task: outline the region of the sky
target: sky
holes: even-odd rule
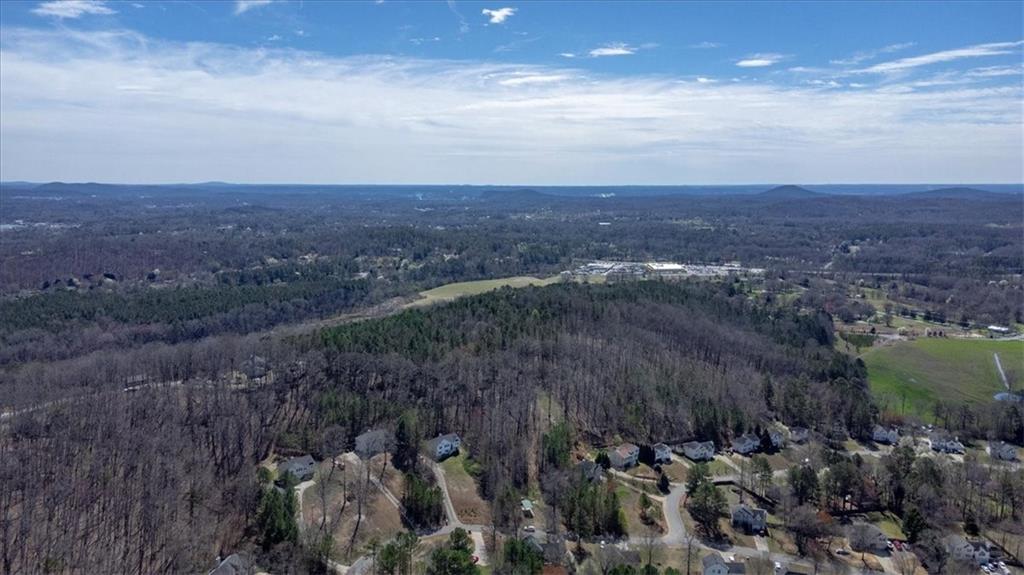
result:
[[[286,1],[110,2],[82,1],[0,2],[0,180],[148,183],[227,181],[240,183],[606,185],[789,183],[1018,183],[1024,181],[1024,2],[711,2],[366,2]]]

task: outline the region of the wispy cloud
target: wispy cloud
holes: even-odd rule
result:
[[[625,43],[618,42],[607,44],[589,51],[589,56],[594,57],[621,56],[635,54],[638,49]]]
[[[689,182],[794,181],[1017,181],[1022,169],[1023,87],[1016,77],[988,79],[977,84],[937,84],[924,90],[891,80],[880,86],[787,85],[737,79],[703,83],[691,76],[585,74],[570,67],[368,56],[334,57],[304,50],[163,41],[124,31],[30,30],[7,27],[0,57],[4,96],[0,101],[0,171],[8,179],[51,180],[173,181],[177,179],[251,181],[445,183],[581,183],[580,173],[593,183],[622,184]]]
[[[570,52],[563,52],[559,54],[559,55],[564,58],[575,58],[578,56],[574,53]]]
[[[768,67],[776,64],[783,60],[786,56],[781,54],[773,53],[759,53],[747,57],[736,62],[736,66],[745,68]]]
[[[273,0],[236,0],[235,2],[234,15],[240,15],[249,11],[249,10],[270,4]]]
[[[74,19],[79,18],[84,15],[111,15],[117,12],[108,6],[101,0],[55,0],[41,3],[31,11],[39,16],[55,17],[61,19]]]
[[[555,74],[529,74],[515,75],[498,81],[499,84],[505,86],[521,86],[530,85],[549,84],[566,81],[574,77],[568,74],[557,73]]]
[[[692,49],[710,49],[719,48],[725,45],[720,43],[707,41],[702,41],[702,42],[691,44],[688,47]]]
[[[877,64],[859,71],[865,73],[890,73],[906,71],[914,68],[964,59],[991,56],[1011,54],[1018,51],[1020,47],[1024,45],[1023,41],[980,44],[957,49],[948,50],[912,57],[905,58]]]
[[[504,7],[497,9],[482,9],[482,15],[487,16],[490,24],[501,24],[516,13],[516,9],[511,7]]]
[[[459,32],[462,34],[468,33],[470,29],[470,26],[456,6],[455,0],[447,0],[447,5],[451,13],[456,16],[459,23]]]
[[[830,64],[844,66],[861,64],[866,61],[874,59],[881,55],[888,54],[903,50],[914,46],[915,42],[903,42],[889,45],[881,48],[857,52],[847,58],[830,60]]]

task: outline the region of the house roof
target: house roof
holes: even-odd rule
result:
[[[298,474],[315,465],[315,460],[309,455],[305,455],[300,457],[296,457],[279,464],[278,469],[280,473],[290,472]]]
[[[653,449],[657,451],[662,450],[669,450],[669,446],[667,444],[663,443],[656,443],[653,447]]]
[[[766,519],[767,513],[764,509],[756,508],[743,504],[738,504],[733,511],[733,517],[740,515],[748,515],[752,518],[759,518]]]
[[[448,434],[443,434],[436,437],[427,441],[426,444],[431,448],[436,448],[437,445],[446,440],[450,442],[454,442],[459,440],[458,434],[454,433],[446,433]]]
[[[533,507],[533,504],[531,500],[527,499],[522,499],[521,502],[521,506],[523,510],[532,511]]]
[[[623,443],[616,448],[615,451],[619,456],[624,458],[631,456],[633,452],[639,449],[635,444],[629,443]]]
[[[708,555],[702,558],[702,564],[704,569],[708,569],[710,566],[718,564],[724,564],[725,562],[721,555],[715,552],[713,552]]]

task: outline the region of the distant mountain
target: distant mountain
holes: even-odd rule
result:
[[[802,199],[820,197],[826,195],[795,185],[782,185],[757,194],[759,197],[778,199]]]
[[[1007,198],[1007,194],[992,192],[970,187],[949,187],[917,192],[905,193],[902,197],[942,199],[976,200],[999,200]]]

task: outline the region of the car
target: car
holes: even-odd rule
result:
[[[903,546],[902,542],[901,542],[897,540],[893,541],[893,543],[894,548],[899,551],[903,550]]]
[[[536,530],[535,526],[533,525],[528,525],[524,527],[524,531],[531,533],[535,532]]]
[[[889,550],[893,550],[894,548],[894,544],[892,540],[888,540],[887,542],[887,546]]]
[[[849,553],[850,552],[843,548],[836,548],[834,552],[835,552],[836,555],[848,555]]]

